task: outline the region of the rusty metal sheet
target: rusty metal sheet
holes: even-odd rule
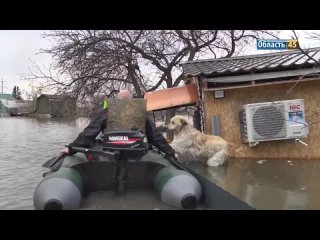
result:
[[[198,93],[197,92],[197,88],[195,84],[188,84],[188,85],[170,88],[145,93],[144,99],[148,100],[147,101],[147,111],[159,110],[164,109],[175,107],[178,107],[188,105],[192,105],[199,101]]]

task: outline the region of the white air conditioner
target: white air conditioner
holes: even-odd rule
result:
[[[242,110],[240,113],[240,123],[243,142],[249,143],[249,146],[254,146],[258,143],[264,141],[268,141],[290,139],[297,139],[306,137],[310,131],[305,120],[304,103],[303,99],[294,99],[296,100],[291,100],[272,102],[257,103],[244,105]]]

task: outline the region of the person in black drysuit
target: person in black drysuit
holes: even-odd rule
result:
[[[106,122],[108,113],[108,109],[104,109],[98,113],[97,117],[87,126],[69,146],[78,147],[90,148],[95,144],[95,140],[99,133],[106,128]],[[148,142],[152,144],[156,147],[161,151],[170,156],[177,159],[178,157],[174,150],[169,144],[162,134],[157,130],[153,122],[148,118],[146,120],[146,135]],[[118,92],[117,99],[132,99],[132,94],[126,90]],[[69,152],[69,148],[66,148],[61,151],[64,153],[70,154],[74,154],[74,152]]]

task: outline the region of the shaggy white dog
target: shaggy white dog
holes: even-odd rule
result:
[[[168,125],[168,130],[173,130],[174,134],[174,138],[171,145],[175,151],[179,154],[186,155],[190,155],[196,160],[204,162],[205,161],[208,166],[219,166],[225,163],[228,157],[228,144],[225,140],[218,136],[208,135],[203,134],[192,126],[185,117],[178,115],[171,119]]]

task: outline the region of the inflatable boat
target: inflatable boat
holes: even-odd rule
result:
[[[197,207],[202,195],[202,188],[200,183],[193,175],[188,172],[175,160],[163,154],[154,148],[150,150],[144,142],[144,135],[137,131],[119,131],[107,133],[107,138],[113,140],[108,146],[104,145],[95,149],[89,149],[74,147],[69,149],[78,153],[67,156],[61,155],[57,159],[53,159],[43,165],[50,168],[36,189],[33,200],[35,209],[78,209],[81,203],[83,197],[92,192],[114,190],[116,195],[124,195],[131,191],[143,190],[148,191],[153,191],[158,195],[160,200],[165,203],[180,209],[193,209]],[[132,144],[136,147],[131,148]]]
[[[253,209],[251,206],[232,195],[204,177],[193,171],[178,161],[167,156],[155,148],[151,149],[140,147],[143,146],[141,133],[133,131],[129,132],[121,132],[109,132],[110,136],[115,140],[112,144],[116,145],[124,136],[128,136],[128,140],[135,139],[135,150],[121,143],[121,147],[108,146],[110,147],[98,146],[93,149],[79,148],[77,147],[69,148],[77,153],[73,155],[61,155],[46,162],[43,166],[51,169],[44,174],[44,178],[38,185],[33,195],[34,208],[38,210],[66,210],[79,209],[83,200],[91,193],[106,191],[114,191],[115,196],[122,196],[134,191],[153,191],[160,201],[177,209],[233,209],[242,210]]]

